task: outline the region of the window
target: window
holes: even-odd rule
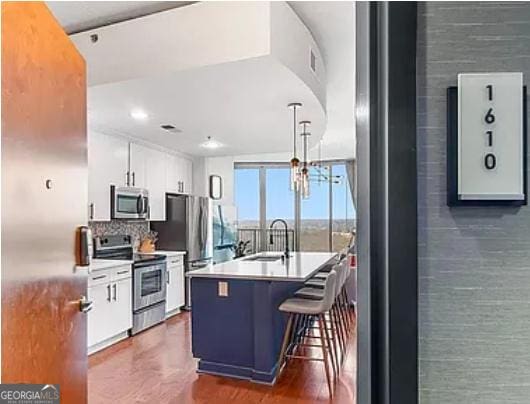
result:
[[[294,207],[294,193],[289,189],[290,171],[286,166],[285,168],[266,168],[266,226],[268,227],[273,220],[279,218],[286,220],[289,226],[294,229],[294,222],[295,218]]]
[[[346,166],[343,164],[332,165],[332,251],[339,251],[350,244],[353,230],[355,230],[355,214],[351,190],[348,177],[346,171]]]
[[[316,251],[323,252],[330,251],[330,239],[329,235],[330,223],[329,182],[322,179],[321,170],[323,175],[326,172],[324,168],[320,168],[310,167],[309,174],[312,180],[310,184],[310,195],[308,199],[301,199],[301,215],[299,236],[300,242],[300,251]]]
[[[282,250],[284,245],[283,230],[279,225],[273,233],[269,229],[270,223],[277,218],[286,220],[289,228],[289,242],[291,249],[303,251],[339,251],[349,245],[355,226],[355,212],[345,162],[329,162],[320,167],[310,167],[310,175],[312,180],[310,184],[311,190],[309,199],[302,199],[289,189],[290,171],[288,164],[244,163],[235,165],[235,202],[238,213],[238,229],[239,240],[249,242],[248,252],[271,250]],[[271,246],[270,242],[271,233],[275,240]],[[296,237],[297,243],[292,242]]]
[[[235,184],[234,197],[237,208],[238,222],[238,228],[258,228],[260,224],[260,194],[259,169],[253,168],[249,169],[239,169],[235,170],[234,180]]]

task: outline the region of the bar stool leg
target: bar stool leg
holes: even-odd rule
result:
[[[336,350],[334,350],[335,346],[333,345],[332,347],[332,341],[330,336],[333,331],[334,326],[332,322],[330,322],[330,325],[329,330],[325,322],[324,326],[325,334],[325,335],[331,359],[333,370],[334,376],[334,380],[336,381],[338,377],[339,369],[338,362],[338,358]]]
[[[339,360],[339,354],[338,356],[339,349],[337,348],[338,340],[337,342],[338,336],[338,334],[336,329],[336,325],[333,314],[332,315],[332,310],[330,310],[330,321],[331,325],[330,330],[333,343],[333,349],[335,357],[335,361],[337,368],[337,375],[340,371]]]
[[[341,298],[339,296],[338,309],[339,316],[340,318],[344,333],[345,350],[346,352],[347,347],[347,343],[349,336],[348,322],[344,312],[344,308],[343,303]]]
[[[320,314],[318,317],[320,336],[322,347],[323,356],[326,375],[327,381],[330,397],[334,396],[333,395],[333,390],[330,375],[329,365],[328,354],[326,343],[325,332],[325,327],[326,327],[324,315]]]
[[[277,378],[279,374],[281,370],[286,358],[285,357],[288,344],[290,339],[292,326],[293,324],[293,316],[295,316],[291,313],[290,312],[284,335],[284,338],[282,344],[278,366],[276,374]]]
[[[339,334],[341,349],[342,353],[342,357],[344,357],[345,353],[345,338],[344,331],[340,315],[340,311],[337,302],[333,307],[334,314],[338,332]]]

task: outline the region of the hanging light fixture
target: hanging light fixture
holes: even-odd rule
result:
[[[290,189],[293,191],[298,191],[300,187],[301,178],[300,171],[300,161],[297,156],[297,148],[296,125],[296,110],[303,105],[299,102],[296,102],[288,104],[288,108],[292,108],[293,112],[293,156],[290,162]]]
[[[312,123],[309,121],[301,121],[300,123],[303,127],[302,133],[300,135],[303,141],[303,160],[301,166],[300,174],[301,190],[302,197],[305,199],[309,198],[310,194],[310,178],[309,174],[308,151],[308,138],[311,134],[307,130],[307,126]]]

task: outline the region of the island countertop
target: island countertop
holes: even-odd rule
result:
[[[280,252],[268,252],[243,257],[230,261],[214,265],[212,264],[204,268],[188,272],[187,277],[216,278],[224,278],[254,280],[285,281],[302,282],[306,281],[328,262],[338,255],[337,253],[325,252],[291,252],[290,258],[283,263],[281,259],[273,261],[266,261],[252,260],[252,258],[259,257],[264,257],[281,256]]]

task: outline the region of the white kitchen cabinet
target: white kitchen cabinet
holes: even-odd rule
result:
[[[145,152],[145,162],[146,166],[145,177],[145,187],[149,190],[150,206],[149,216],[150,220],[164,221],[166,218],[165,203],[166,185],[166,153],[153,149],[147,149]]]
[[[135,143],[130,143],[129,152],[129,159],[130,181],[129,185],[133,187],[142,188],[147,188],[146,175],[148,168],[149,153],[151,149]]]
[[[174,154],[165,153],[166,171],[166,192],[171,193],[178,193],[178,182],[179,180],[177,174],[177,158]]]
[[[128,169],[129,153],[129,143],[125,140],[116,137],[104,135],[96,132],[90,131],[88,135],[88,172],[89,220],[98,221],[108,221],[111,219],[110,196],[110,185],[126,186],[126,177]]]
[[[131,266],[128,265],[95,271],[89,275],[87,293],[88,300],[93,301],[93,308],[88,313],[87,325],[88,327],[87,337],[88,335],[87,344],[89,353],[95,352],[110,345],[115,342],[127,337],[127,331],[132,328],[132,291]]]
[[[192,191],[192,161],[188,159],[170,154],[166,154],[166,188],[167,192],[183,194],[190,194]]]
[[[183,171],[182,181],[183,183],[183,193],[187,194],[191,194],[192,193],[193,185],[193,164],[191,160],[186,159],[182,159]]]
[[[168,256],[167,261],[167,284],[166,307],[166,314],[171,315],[179,311],[180,307],[184,306],[185,302],[184,287],[184,272],[183,255],[178,256]]]
[[[132,328],[132,285],[131,278],[114,281],[111,286],[112,292],[111,317],[113,320],[110,332],[111,335],[117,335]]]
[[[88,313],[87,325],[88,331],[87,335],[88,339],[88,347],[93,346],[111,336],[109,332],[112,322],[111,312],[109,309],[111,305],[111,301],[109,301],[109,283],[92,286],[87,288],[88,300],[93,301],[93,308]]]

